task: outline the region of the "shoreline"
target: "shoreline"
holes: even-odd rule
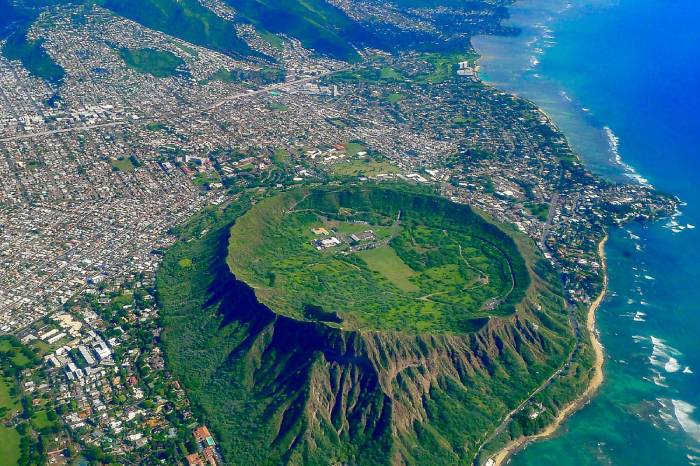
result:
[[[530,436],[521,437],[511,441],[494,455],[490,457],[486,464],[490,466],[500,466],[504,464],[515,454],[532,442],[546,439],[554,435],[562,423],[591,400],[601,385],[604,379],[603,369],[604,359],[603,347],[595,331],[596,319],[595,313],[602,302],[607,292],[608,280],[606,260],[604,248],[608,238],[607,233],[598,245],[598,252],[601,262],[601,268],[603,272],[603,285],[600,293],[591,304],[588,309],[586,326],[590,334],[590,339],[595,355],[595,361],[593,365],[594,373],[587,387],[582,394],[562,408],[551,423],[540,432]]]

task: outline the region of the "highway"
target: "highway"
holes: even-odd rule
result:
[[[227,96],[204,108],[192,110],[182,113],[172,113],[172,117],[177,118],[181,118],[217,109],[227,103],[237,100],[255,96],[277,90],[282,90],[295,87],[299,85],[317,80],[343,70],[336,70],[298,79],[293,81],[278,83],[255,90],[250,90],[234,94]],[[74,126],[70,127],[16,135],[8,137],[0,138],[0,143],[42,137],[55,134],[85,131],[142,122],[151,120],[153,117],[148,115],[131,121],[125,120],[113,121],[105,123],[98,123],[90,125]]]

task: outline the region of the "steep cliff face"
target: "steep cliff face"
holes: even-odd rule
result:
[[[504,414],[518,404],[565,360],[572,343],[561,301],[551,287],[535,274],[526,298],[518,305],[516,313],[510,317],[485,319],[480,329],[474,333],[438,335],[348,331],[322,323],[301,321],[276,314],[256,300],[253,290],[235,278],[224,264],[227,231],[224,227],[199,240],[199,250],[186,252],[198,243],[186,245],[178,252],[197,253],[202,267],[197,279],[180,281],[180,285],[190,286],[186,307],[164,298],[165,345],[170,366],[191,391],[193,400],[216,431],[229,464],[469,464],[479,444]],[[170,261],[184,256],[176,254],[167,258],[163,269],[167,272]],[[161,273],[160,282],[168,281],[167,273]]]

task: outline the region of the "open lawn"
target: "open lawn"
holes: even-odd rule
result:
[[[15,466],[18,464],[20,456],[20,436],[16,429],[0,425],[0,466]]]
[[[386,100],[390,102],[391,103],[396,103],[404,99],[406,95],[399,93],[392,93],[386,96]]]
[[[380,174],[393,174],[401,172],[400,168],[387,161],[378,161],[367,158],[365,159],[355,159],[338,163],[332,165],[331,169],[332,173],[338,176],[365,176],[371,178],[375,177]]]
[[[345,148],[346,152],[349,156],[355,156],[360,152],[362,152],[366,150],[366,149],[363,144],[361,144],[357,142],[349,142],[345,144]]]
[[[12,353],[11,358],[13,363],[17,366],[23,368],[28,366],[31,362],[29,358],[23,352],[20,348],[14,347],[8,339],[4,338],[0,338],[0,351],[3,352],[11,351]]]
[[[9,418],[12,414],[18,410],[20,406],[18,398],[10,395],[10,388],[15,384],[15,380],[4,377],[0,377],[0,410],[5,414],[0,416],[0,420]]]
[[[408,265],[407,266],[390,246],[383,246],[381,247],[357,252],[357,254],[367,265],[369,269],[380,274],[382,276],[387,279],[398,288],[404,291],[411,292],[420,290],[415,284],[410,281],[410,278],[415,276],[415,272]]]
[[[278,50],[282,50],[284,46],[284,40],[279,36],[265,30],[258,30],[259,33],[263,40],[264,40],[269,44]]]
[[[389,67],[385,67],[380,70],[380,79],[384,80],[393,81],[400,81],[404,79],[404,78],[398,71],[393,68]]]
[[[28,344],[29,348],[36,350],[39,357],[43,357],[45,355],[61,346],[60,343],[65,340],[63,339],[60,340],[53,345],[51,345],[40,339],[36,339],[38,340],[34,340]]]
[[[181,67],[186,63],[181,58],[171,52],[167,51],[149,48],[133,49],[121,48],[120,55],[128,67],[140,73],[149,74],[155,77],[161,78],[178,76],[184,74]]]
[[[182,268],[188,268],[192,266],[193,262],[191,258],[183,258],[178,261],[178,265]]]
[[[165,124],[161,123],[154,122],[146,124],[146,128],[147,130],[155,132],[159,131],[165,128]]]
[[[200,186],[207,186],[212,183],[217,183],[221,181],[220,177],[214,172],[206,172],[202,173],[198,173],[195,177],[193,181],[194,184]]]
[[[132,171],[134,168],[134,166],[130,159],[125,157],[121,157],[123,158],[111,159],[110,158],[110,162],[115,170],[122,171]]]
[[[272,157],[273,162],[278,166],[283,167],[289,165],[291,159],[290,154],[288,150],[281,148],[279,148],[274,150]]]
[[[34,415],[31,422],[35,429],[40,430],[55,425],[55,421],[48,420],[47,412],[42,410],[43,411],[37,411]]]

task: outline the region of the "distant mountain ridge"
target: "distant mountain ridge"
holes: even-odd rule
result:
[[[360,59],[359,50],[367,46],[393,52],[410,50],[433,51],[463,50],[469,46],[469,37],[479,33],[511,33],[510,29],[499,24],[508,15],[504,6],[509,0],[463,2],[455,0],[398,0],[393,3],[369,0],[221,0],[235,12],[233,19],[224,18],[197,0],[77,0],[67,5],[94,4],[106,8],[118,15],[185,41],[229,55],[242,57],[260,55],[238,36],[235,28],[236,24],[250,24],[260,31],[284,35],[297,39],[307,48],[326,56],[345,61],[353,62]],[[13,31],[21,37],[44,8],[67,4],[53,0],[0,0],[0,30],[7,35]]]

